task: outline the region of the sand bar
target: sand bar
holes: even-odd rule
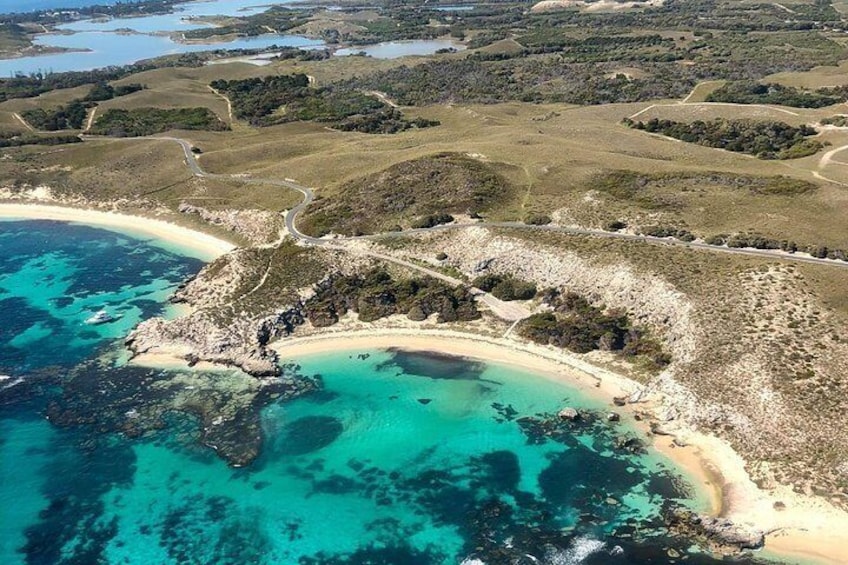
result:
[[[750,480],[742,458],[722,439],[685,429],[674,429],[675,437],[653,435],[654,447],[671,460],[709,497],[713,514],[725,516],[737,523],[752,525],[766,532],[765,554],[783,562],[838,564],[848,563],[848,515],[821,498],[801,495],[786,487],[779,487],[769,491],[761,490]],[[594,392],[612,404],[612,397],[628,395],[641,389],[641,385],[622,376],[591,365],[567,353],[502,338],[496,338],[449,330],[417,330],[405,328],[337,331],[279,340],[273,346],[283,359],[296,359],[302,356],[347,350],[397,348],[451,354],[515,366],[590,393]],[[661,399],[648,397],[645,401],[615,409],[632,422],[633,413],[638,410],[646,411],[661,404]]]
[[[101,227],[132,235],[148,236],[174,244],[188,255],[205,260],[212,260],[234,249],[235,245],[222,239],[166,221],[125,214],[52,205],[11,203],[0,203],[0,217],[20,219],[30,219],[53,220],[78,223]]]

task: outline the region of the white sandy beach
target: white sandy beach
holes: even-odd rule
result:
[[[207,261],[218,257],[234,249],[235,245],[222,239],[166,221],[125,214],[51,205],[26,203],[0,203],[0,217],[22,219],[34,219],[53,220],[86,224],[114,230],[124,233],[151,237],[172,243],[193,256]]]
[[[713,514],[728,517],[736,523],[753,525],[767,533],[765,552],[783,561],[798,563],[848,564],[848,515],[822,499],[800,495],[783,486],[769,492],[760,489],[750,480],[742,459],[727,443],[716,437],[685,430],[675,430],[677,443],[669,436],[653,435],[653,446],[681,468],[710,497]],[[333,351],[396,348],[452,354],[519,367],[602,397],[612,405],[612,397],[629,395],[641,389],[641,385],[615,373],[595,367],[567,353],[554,352],[546,348],[502,338],[493,338],[449,330],[413,330],[391,329],[335,331],[298,338],[289,338],[278,341],[273,346],[284,360]],[[661,405],[661,399],[654,395],[636,404],[613,408],[631,421],[635,411],[650,411]],[[785,506],[781,511],[774,507],[778,501]],[[647,432],[646,423],[634,422]]]
[[[653,435],[654,447],[683,469],[689,477],[710,496],[713,513],[731,518],[735,523],[747,523],[767,532],[766,551],[790,562],[848,564],[848,515],[819,498],[800,495],[783,486],[768,492],[761,490],[748,478],[743,459],[723,440],[685,429],[674,429],[679,444],[685,444],[682,448],[673,442],[673,437]],[[473,333],[420,327],[323,328],[320,333],[287,339],[272,344],[283,359],[334,351],[391,347],[454,354],[518,367],[596,395],[610,403],[612,409],[632,422],[635,411],[650,412],[662,405],[662,398],[652,395],[626,407],[612,408],[612,397],[628,396],[643,389],[640,384],[615,373],[593,365],[567,352],[520,342],[512,338],[489,337]],[[161,220],[111,212],[30,203],[0,203],[0,218],[47,219],[99,226],[125,233],[144,235],[170,242],[207,261],[231,251],[236,246],[216,237]],[[140,364],[176,367],[185,365],[180,351],[144,355],[134,361]],[[201,367],[211,371],[215,366],[204,364]],[[774,505],[779,502],[785,507],[779,511]],[[634,422],[646,429],[645,422]]]

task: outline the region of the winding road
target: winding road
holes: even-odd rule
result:
[[[614,239],[686,248],[711,252],[750,256],[775,260],[828,266],[837,268],[848,269],[848,262],[819,258],[773,250],[716,246],[697,241],[687,242],[676,239],[598,230],[546,225],[529,225],[518,222],[480,222],[465,224],[451,224],[372,235],[335,238],[317,238],[299,231],[296,224],[297,217],[314,199],[314,191],[289,179],[261,179],[247,178],[233,174],[217,174],[204,171],[192,149],[192,144],[185,139],[165,136],[127,138],[107,138],[113,141],[151,140],[175,142],[183,149],[185,163],[193,175],[198,177],[237,180],[242,183],[278,186],[299,192],[304,197],[301,202],[285,213],[285,226],[291,236],[305,244],[351,253],[355,253],[402,266],[438,279],[452,286],[462,285],[466,282],[422,265],[371,250],[352,249],[338,243],[345,241],[368,240],[402,237],[415,234],[464,229],[475,227],[515,229]],[[502,301],[478,289],[473,289],[474,294],[503,320],[513,322],[529,316],[532,312],[520,304]],[[84,139],[101,140],[105,138],[94,136],[80,136]],[[844,146],[833,150],[831,155],[848,147]]]
[[[185,160],[192,173],[201,177],[237,179],[248,184],[264,184],[284,187],[299,192],[304,196],[302,202],[287,212],[285,221],[288,232],[295,238],[305,243],[350,251],[350,250],[333,242],[359,240],[375,240],[408,236],[414,234],[472,228],[476,227],[516,229],[615,239],[681,247],[712,252],[751,256],[776,260],[820,265],[848,269],[848,262],[774,250],[747,248],[734,248],[712,245],[697,241],[687,242],[676,239],[590,229],[545,225],[529,225],[519,222],[480,222],[465,224],[451,224],[372,235],[337,238],[316,238],[300,232],[296,226],[297,216],[314,200],[314,193],[311,188],[296,183],[290,180],[268,179],[247,179],[227,174],[212,174],[204,172],[192,150],[192,145],[186,140],[173,137],[157,137],[142,138],[142,139],[167,140],[179,143],[185,155]],[[376,258],[402,264],[436,277],[453,281],[458,285],[461,281],[448,277],[436,271],[380,254],[367,252]],[[848,148],[848,145],[831,150],[830,155]]]

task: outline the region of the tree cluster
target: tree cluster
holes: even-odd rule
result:
[[[720,118],[708,121],[679,122],[654,118],[645,122],[625,119],[624,123],[632,128],[675,138],[686,142],[754,155],[762,159],[791,159],[811,155],[819,151],[823,146],[821,142],[805,138],[817,134],[815,129],[806,125],[796,127],[782,122],[745,120],[731,120]]]
[[[475,278],[472,282],[473,286],[491,294],[497,298],[504,301],[523,300],[531,300],[536,296],[537,290],[535,283],[521,280],[509,275],[490,274],[486,274]]]
[[[79,100],[74,100],[65,106],[61,106],[51,110],[45,110],[40,108],[32,109],[21,112],[21,117],[25,119],[30,125],[39,130],[54,131],[69,129],[81,129],[86,121],[88,106]]]
[[[671,359],[658,342],[650,337],[644,329],[633,326],[627,314],[619,311],[605,309],[591,304],[583,297],[573,292],[561,293],[553,288],[544,293],[544,301],[552,307],[552,312],[533,314],[518,325],[518,334],[537,343],[563,348],[579,353],[586,353],[596,350],[614,351],[629,357],[641,356],[648,360],[656,369],[669,365]]]
[[[147,107],[128,110],[124,109],[110,109],[98,116],[91,129],[91,133],[96,134],[122,137],[143,136],[164,132],[172,129],[218,131],[228,130],[229,126],[220,120],[214,112],[204,107],[169,109]]]
[[[845,96],[826,94],[821,91],[809,91],[774,83],[762,83],[754,81],[731,82],[712,92],[706,97],[706,101],[713,102],[748,104],[771,104],[802,108],[820,108],[836,104],[845,101]]]
[[[304,304],[305,314],[313,325],[323,327],[332,325],[350,311],[357,313],[361,321],[370,322],[395,314],[402,314],[415,321],[422,321],[435,313],[438,323],[475,320],[480,317],[472,295],[466,287],[451,288],[441,281],[428,277],[396,280],[385,270],[378,268],[361,275],[337,276],[319,285],[314,296]]]

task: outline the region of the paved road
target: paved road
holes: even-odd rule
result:
[[[299,184],[291,180],[246,178],[235,175],[206,173],[200,165],[190,142],[180,138],[155,136],[139,138],[109,138],[132,140],[136,139],[165,140],[178,143],[183,150],[186,164],[194,175],[201,177],[234,179],[249,184],[260,184],[284,187],[303,194],[302,202],[287,212],[285,219],[286,228],[291,235],[306,244],[353,252],[348,248],[338,244],[343,241],[364,240],[398,237],[421,233],[462,229],[477,227],[516,229],[598,237],[681,247],[719,253],[751,256],[775,260],[812,264],[848,269],[848,262],[817,258],[806,255],[785,253],[781,251],[746,248],[733,248],[710,245],[700,242],[686,242],[672,238],[662,238],[643,235],[546,225],[542,226],[529,225],[518,222],[482,222],[467,224],[452,224],[365,236],[328,239],[312,237],[299,231],[296,225],[297,216],[315,199],[311,188]],[[432,269],[376,252],[355,250],[360,253],[407,267],[425,273],[455,286],[463,282]],[[520,313],[513,304],[505,303],[485,293],[481,297],[483,301],[500,311],[504,319],[514,319]],[[82,136],[87,139],[104,139],[101,137]],[[834,154],[848,146],[838,148],[830,152]]]

